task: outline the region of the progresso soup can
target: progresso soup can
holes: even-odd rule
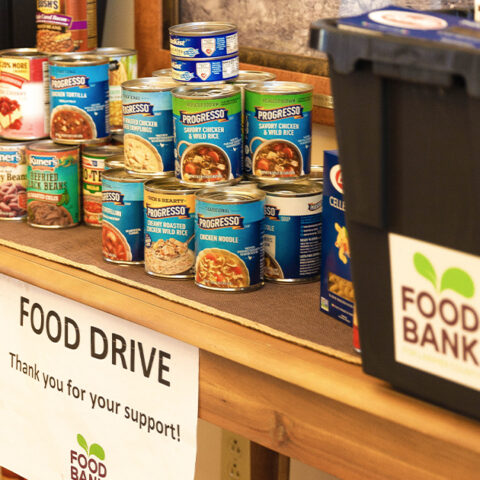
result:
[[[196,220],[195,243],[196,249],[195,284],[206,289],[233,292],[249,291],[263,287],[264,259],[263,241],[264,227],[264,205],[265,193],[257,188],[238,186],[218,187],[200,190],[196,197]]]
[[[245,146],[245,174],[260,178],[279,179],[284,178],[300,178],[309,174],[311,157],[312,114],[312,95],[313,87],[308,84],[294,82],[273,81],[245,86],[245,110],[247,130]]]
[[[102,47],[96,49],[94,53],[98,55],[106,56],[110,59],[109,78],[109,91],[110,113],[110,126],[111,132],[121,132],[123,128],[122,103],[122,83],[131,80],[136,79],[138,75],[137,51],[132,49],[113,47]]]
[[[145,183],[144,197],[145,231],[145,269],[148,274],[155,276],[170,278],[193,278],[193,269],[195,261],[194,246],[195,216],[195,193],[199,188],[189,187],[181,183],[175,178],[169,179],[152,179]]]
[[[80,154],[78,146],[66,146],[57,144],[50,140],[39,141],[27,145],[27,221],[29,225],[42,228],[66,228],[76,226],[80,221],[80,189],[79,160]]]
[[[172,69],[172,78],[177,81],[188,83],[220,83],[237,77],[239,68],[239,58],[237,53],[236,55],[223,57],[200,59],[187,59],[172,57],[171,61]]]
[[[293,181],[288,180],[269,184],[263,184],[259,187],[266,193],[265,206],[265,232],[264,237],[265,259],[265,279],[279,283],[304,283],[319,280],[320,268],[322,189],[320,185],[307,180]]]
[[[100,142],[107,140],[110,132],[109,113],[109,58],[103,56],[80,54],[66,54],[49,57],[51,109],[50,118],[50,137],[58,143],[75,144],[84,143],[93,141]]]
[[[0,52],[0,136],[5,139],[16,140],[34,140],[48,137],[49,129],[49,81],[47,56],[31,48],[21,48],[17,49],[4,50]]]
[[[21,220],[25,218],[26,214],[26,197],[27,175],[26,152],[26,142],[16,142],[0,141],[0,220]]]
[[[220,85],[216,86],[185,86],[179,87],[172,91],[174,125],[175,131],[175,170],[178,178],[189,184],[197,185],[230,183],[241,176],[241,147],[242,143],[241,126],[241,96],[239,87],[231,85]]]
[[[176,25],[169,28],[170,40],[170,52],[173,57],[184,58],[202,58],[223,57],[238,53],[238,35],[236,25],[228,23],[209,21],[211,22],[193,22]]]
[[[144,260],[144,227],[143,204],[144,184],[146,177],[131,175],[123,168],[114,168],[103,173],[102,184],[102,251],[104,259],[109,262],[121,264],[142,264]]]
[[[122,83],[122,88],[124,127],[124,145],[126,168],[133,173],[151,174],[169,176],[173,175],[175,170],[173,124],[172,113],[172,98],[171,91],[177,86],[173,80],[165,78],[147,77]]]

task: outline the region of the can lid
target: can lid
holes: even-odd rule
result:
[[[172,68],[165,68],[163,69],[159,69],[152,72],[152,77],[171,77],[172,75]]]
[[[50,64],[61,66],[79,66],[77,65],[85,66],[96,65],[109,64],[109,58],[106,56],[96,55],[85,53],[65,53],[61,54],[55,54],[48,57]]]
[[[269,195],[283,197],[301,197],[321,194],[323,189],[319,183],[309,180],[297,180],[295,181],[282,181],[269,184],[260,184],[259,188],[264,191]]]
[[[82,153],[84,154],[104,156],[109,156],[109,157],[122,155],[124,150],[123,148],[118,146],[112,145],[107,145],[97,146],[93,145],[91,146],[84,146],[82,149]]]
[[[228,80],[227,83],[238,85],[246,85],[254,83],[269,81],[274,81],[277,76],[273,73],[263,71],[251,70],[239,70],[238,76],[234,79]]]
[[[137,50],[133,49],[118,47],[99,47],[91,51],[91,53],[104,56],[128,56],[137,54]]]
[[[181,182],[178,178],[172,177],[165,177],[163,178],[157,178],[150,180],[145,183],[145,190],[150,192],[159,193],[163,193],[190,194],[194,193],[202,187],[197,187],[185,184]]]
[[[142,183],[148,180],[149,177],[144,176],[140,175],[135,175],[130,173],[123,167],[116,167],[109,170],[104,171],[102,175],[103,178],[110,180],[128,183]]]
[[[56,143],[52,140],[41,140],[43,141],[34,142],[27,144],[27,150],[30,151],[59,152],[75,150],[79,151],[79,145],[65,145]]]
[[[164,77],[146,77],[127,81],[122,83],[122,89],[129,91],[143,91],[147,92],[164,91],[172,90],[174,88],[178,87],[179,83],[175,82],[172,78]]]
[[[33,142],[29,141],[10,141],[5,139],[1,139],[3,140],[0,140],[0,148],[8,148],[17,149],[20,147],[25,147],[31,143]]]
[[[237,27],[235,24],[210,21],[212,22],[193,22],[176,25],[169,28],[170,35],[191,36],[197,36],[202,37],[215,35],[232,33],[237,31]]]
[[[0,57],[16,57],[37,58],[47,58],[47,54],[41,53],[35,48],[16,48],[12,49],[0,50]]]
[[[229,97],[241,92],[238,86],[230,84],[217,84],[215,85],[186,85],[176,88],[172,91],[172,95],[177,98],[191,99],[194,98],[216,99]]]
[[[240,204],[256,202],[265,198],[266,194],[261,190],[250,185],[243,185],[239,184],[234,186],[216,187],[205,188],[198,191],[196,194],[197,199],[207,203],[220,204]]]
[[[264,94],[296,94],[313,92],[313,86],[309,84],[305,83],[298,82],[278,81],[269,81],[261,83],[254,83],[246,86],[244,90]]]

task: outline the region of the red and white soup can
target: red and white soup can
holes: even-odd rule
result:
[[[0,51],[0,138],[23,141],[41,139],[49,136],[49,81],[47,56],[32,48],[21,48]]]

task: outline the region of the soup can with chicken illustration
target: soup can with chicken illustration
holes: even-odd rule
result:
[[[269,184],[262,184],[259,188],[266,193],[265,206],[265,231],[264,238],[265,260],[265,279],[279,283],[306,283],[318,280],[320,273],[322,190],[321,186],[309,180],[285,180]]]
[[[123,128],[122,103],[122,83],[131,80],[136,79],[138,75],[137,56],[136,50],[123,48],[109,47],[102,47],[95,50],[96,54],[108,57],[110,61],[109,76],[109,91],[110,113],[110,126],[111,132],[121,132]]]
[[[310,173],[312,122],[312,97],[313,87],[308,84],[294,82],[272,81],[245,86],[245,93],[246,137],[245,148],[245,173],[252,176],[272,179],[293,178],[302,178]]]
[[[49,129],[48,117],[49,113],[49,81],[47,56],[31,48],[8,49],[0,52],[0,136],[5,139],[16,140],[35,140],[48,137]]]
[[[130,174],[123,168],[114,168],[103,173],[102,182],[102,251],[104,259],[109,262],[121,264],[144,264],[144,227],[143,204],[144,182],[148,179],[144,176],[137,176]]]
[[[97,45],[97,9],[96,0],[37,0],[36,22],[37,26],[37,47],[39,51],[46,53],[54,53],[93,50]]]
[[[171,92],[177,85],[172,79],[153,77],[146,77],[126,82],[122,85],[125,163],[126,168],[133,173],[139,173],[143,174],[171,176],[175,170],[172,107],[172,97]]]
[[[264,224],[264,208],[265,192],[251,186],[236,185],[227,187],[217,187],[200,190],[196,196],[196,213],[195,248],[196,252],[195,273],[195,284],[206,289],[232,292],[251,291],[264,285],[264,253],[263,246]]]
[[[27,220],[28,224],[35,227],[55,229],[72,227],[80,223],[80,189],[79,160],[80,154],[78,146],[65,146],[59,145],[50,140],[46,140],[38,142],[27,144]]]
[[[105,141],[109,136],[110,131],[109,114],[109,58],[103,56],[80,54],[65,54],[49,57],[51,110],[50,115],[50,137],[58,143],[74,144]]]
[[[145,268],[147,273],[154,276],[173,278],[193,278],[193,270],[195,261],[194,246],[195,211],[195,192],[199,189],[181,184],[178,179],[172,178],[168,179],[152,179],[145,183],[144,197],[145,255]]]
[[[26,142],[14,142],[2,141],[0,144],[0,220],[21,220],[25,218],[26,214],[26,197],[27,175],[26,152]]]
[[[197,185],[230,183],[241,177],[241,148],[242,144],[241,123],[241,93],[238,87],[231,85],[220,85],[216,86],[185,86],[179,87],[172,91],[173,109],[175,136],[175,169],[177,177],[190,184]]]
[[[105,160],[111,157],[122,153],[123,149],[119,147],[110,145],[103,146],[84,146],[82,149],[82,169],[83,215],[84,223],[89,226],[100,227],[102,220],[102,196],[101,192],[102,180],[102,175],[105,168]]]

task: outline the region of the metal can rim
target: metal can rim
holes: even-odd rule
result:
[[[237,32],[238,29],[236,25],[232,23],[224,22],[207,21],[203,22],[190,22],[176,25],[169,27],[169,34],[172,35],[185,36],[202,37],[232,33]]]
[[[217,204],[245,204],[252,203],[265,199],[266,193],[259,189],[255,190],[247,188],[246,189],[239,185],[237,186],[215,187],[207,188],[199,190],[196,194],[197,199],[206,203]],[[223,195],[224,198],[218,198]]]
[[[79,65],[84,66],[104,65],[109,65],[110,59],[106,56],[98,55],[94,55],[86,53],[66,53],[62,54],[55,54],[48,57],[48,60],[51,65],[60,66],[75,66]]]
[[[164,77],[141,77],[143,78],[134,79],[123,82],[121,86],[123,90],[137,92],[147,92],[168,91],[178,87],[178,83],[174,80],[170,78]]]
[[[76,149],[79,153],[80,149],[78,144],[66,145],[62,145],[57,143],[52,140],[41,140],[41,141],[29,143],[27,146],[27,150],[30,151],[36,150],[42,152],[57,152],[68,151]]]
[[[163,178],[157,178],[149,180],[145,183],[145,191],[152,193],[160,193],[171,194],[184,195],[196,193],[202,187],[196,187],[182,183],[175,177],[167,177]]]
[[[110,169],[103,172],[102,177],[103,178],[108,180],[115,181],[122,183],[145,183],[148,179],[148,177],[138,175],[134,175],[130,173],[123,167],[116,167],[111,169]]]
[[[137,50],[128,48],[118,47],[99,47],[91,51],[93,55],[94,54],[104,56],[119,56],[123,57],[126,56],[137,55]]]
[[[202,99],[217,99],[226,98],[241,93],[240,87],[232,84],[217,84],[213,85],[191,84],[183,85],[172,90],[172,97],[178,98],[195,100]],[[203,91],[210,91],[212,90],[220,90],[217,94],[209,95],[188,95],[188,91],[194,91],[199,93]]]
[[[0,57],[9,58],[7,57],[15,58],[20,57],[33,59],[38,58],[43,58],[47,59],[48,55],[39,51],[38,49],[34,48],[12,48],[8,49],[0,50]]]
[[[227,83],[235,84],[244,83],[251,84],[255,83],[259,83],[269,81],[275,81],[276,75],[270,72],[263,71],[259,70],[239,70],[237,77],[233,79],[227,80]],[[270,77],[264,80],[257,78],[248,79],[249,74],[255,77],[263,76],[262,75]]]
[[[309,93],[313,92],[313,85],[301,82],[281,81],[274,80],[264,82],[252,83],[245,87],[245,90],[250,92],[259,93],[266,95],[283,95],[296,94]]]
[[[322,194],[322,189],[318,183],[306,179],[304,180],[299,180],[286,182],[286,181],[277,182],[269,184],[264,183],[259,185],[258,188],[265,192],[267,195],[279,197],[306,197]],[[303,192],[299,187],[304,187]],[[296,191],[296,187],[300,189]]]
[[[171,55],[171,61],[173,62],[178,61],[193,62],[191,63],[202,62],[200,63],[211,62],[215,61],[228,60],[234,58],[238,58],[239,56],[238,52],[233,54],[224,56],[212,57],[205,58],[195,57],[197,58],[180,57]],[[177,70],[179,69],[174,69],[172,66],[172,70]]]
[[[110,151],[113,152],[118,152],[116,153],[112,153],[111,157],[115,156],[122,155],[123,148],[118,146],[112,145],[89,145],[82,148],[82,155],[84,154],[93,156],[97,155],[101,155]]]

